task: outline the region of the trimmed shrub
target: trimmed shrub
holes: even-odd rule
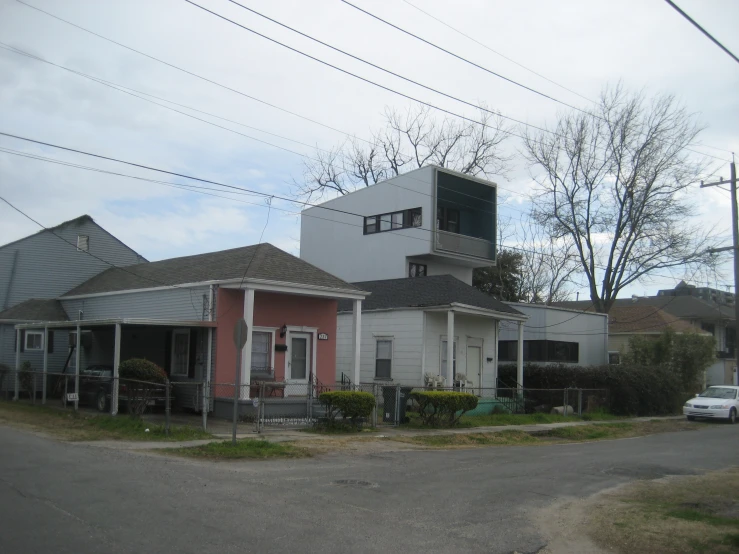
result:
[[[453,426],[457,424],[461,416],[466,412],[475,409],[478,403],[478,398],[470,393],[443,391],[416,391],[410,393],[410,398],[418,403],[422,424],[437,427],[443,425]]]
[[[326,409],[327,417],[330,425],[334,425],[339,414],[345,420],[349,419],[353,425],[359,424],[361,419],[365,419],[370,416],[375,406],[375,397],[371,393],[356,391],[330,391],[319,394],[319,401]]]
[[[167,376],[164,370],[154,363],[145,359],[141,359],[133,358],[120,363],[119,368],[119,378],[163,384],[167,381]]]
[[[168,378],[164,370],[149,360],[134,358],[121,362],[119,366],[119,377],[121,381],[121,393],[127,397],[127,404],[129,415],[137,417],[143,414],[149,404],[149,400],[158,394],[164,394],[164,385]]]

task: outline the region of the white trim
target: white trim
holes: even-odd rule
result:
[[[443,363],[442,350],[443,352],[443,343],[448,343],[448,335],[444,334],[440,335],[439,348],[439,362],[440,374],[446,379],[448,380],[447,369]],[[456,373],[459,350],[458,352],[459,344],[459,335],[454,335],[453,339],[452,360],[453,364],[452,366],[454,375]],[[445,386],[452,387],[454,383],[447,382]],[[448,351],[448,344],[447,349]]]
[[[205,287],[211,285],[218,285],[224,288],[231,288],[238,289],[251,288],[255,290],[271,291],[314,296],[326,296],[336,298],[363,299],[370,294],[364,291],[278,281],[255,279],[228,279],[224,280],[215,280],[177,284],[176,285],[130,289],[73,295],[66,295],[56,298],[60,301],[127,294],[187,288]]]
[[[43,351],[45,348],[44,331],[26,330],[24,338],[24,351],[29,351],[33,352],[36,351]],[[28,338],[31,336],[40,336],[40,347],[28,347]]]
[[[216,322],[196,320],[165,320],[126,318],[117,318],[115,319],[83,320],[83,327],[88,327],[121,324],[130,325],[165,326],[176,327],[207,327],[214,328],[218,326]],[[13,327],[16,329],[41,329],[45,327],[61,329],[77,329],[77,321],[66,321],[62,322],[54,321],[44,322],[18,324]]]
[[[506,312],[501,312],[458,303],[433,306],[413,306],[373,309],[362,309],[363,313],[378,313],[398,311],[417,311],[421,310],[425,312],[445,312],[452,308],[459,314],[474,315],[509,321],[526,321],[530,317],[524,314],[517,315]],[[338,312],[339,315],[352,314],[352,310],[346,310]]]
[[[170,376],[187,377],[189,373],[189,363],[190,341],[190,329],[174,329],[172,333],[171,342],[170,371]],[[176,335],[187,335],[186,358],[184,373],[175,372],[175,363],[176,359],[175,352]]]

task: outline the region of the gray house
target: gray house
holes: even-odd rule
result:
[[[148,261],[97,224],[89,215],[84,215],[0,247],[0,363],[13,367],[16,359],[17,338],[15,325],[39,321],[65,321],[69,317],[56,298],[114,265],[121,267]],[[21,332],[21,361],[27,360],[38,367],[42,362],[44,348],[48,351],[50,361],[56,366],[64,366],[69,352],[67,331],[51,333],[45,342],[42,332]]]

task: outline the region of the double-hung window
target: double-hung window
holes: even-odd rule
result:
[[[376,342],[376,359],[375,378],[380,379],[391,379],[392,367],[392,361],[393,341],[389,338],[378,338]]]
[[[446,375],[447,360],[447,340],[442,340],[441,345],[441,369],[440,373],[443,375]],[[456,365],[457,343],[455,340],[453,344],[452,360],[453,376],[456,376]]]
[[[272,333],[260,331],[253,331],[252,336],[252,350],[251,367],[252,371],[269,371],[271,368],[271,351]]]
[[[38,350],[43,350],[44,345],[43,336],[43,332],[31,331],[26,331],[25,336],[25,344],[24,346],[25,350],[35,351]]]

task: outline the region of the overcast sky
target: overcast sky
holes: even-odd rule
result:
[[[82,31],[13,0],[0,0],[0,42],[77,71],[233,121],[229,122],[169,104],[179,110],[280,147],[310,156],[316,147],[331,148],[347,137],[339,131],[365,138],[381,123],[384,107],[408,109],[408,101],[298,55],[217,18],[181,0],[27,0],[31,4],[99,34],[306,118],[301,118],[193,77]],[[525,67],[585,97],[596,98],[605,85],[621,80],[628,89],[675,94],[706,128],[696,149],[728,161],[739,146],[739,66],[662,0],[473,1],[411,0],[413,4]],[[11,133],[273,194],[290,196],[292,180],[302,178],[302,156],[177,113],[47,64],[0,49],[0,131]],[[85,213],[150,260],[254,244],[261,238],[292,253],[299,254],[299,219],[296,205],[275,200],[269,213],[263,198],[217,192],[222,198],[0,152],[0,194],[48,227]],[[553,123],[560,106],[452,58],[365,16],[338,0],[313,1],[243,0],[244,4],[304,32],[389,69],[472,102],[482,102],[506,115],[537,125]],[[502,74],[566,102],[586,107],[587,101],[463,37],[401,0],[357,0],[356,4]],[[358,63],[279,27],[224,0],[194,0],[204,6],[296,48],[388,86],[462,114],[471,110]],[[679,5],[735,53],[739,53],[739,3],[734,0],[679,0]],[[175,183],[188,181],[1,137],[0,147],[86,166]],[[511,174],[493,178],[500,186],[501,216],[518,219],[528,209],[524,194],[532,181],[527,166],[519,160]],[[730,242],[730,205],[728,192],[695,187],[694,196],[703,221]],[[38,226],[0,203],[0,245],[37,231]],[[626,293],[652,294],[686,276],[675,270],[673,279],[660,277],[631,288]],[[721,286],[732,281],[728,263],[723,274],[707,283]],[[719,176],[728,177],[728,163],[713,159]]]

